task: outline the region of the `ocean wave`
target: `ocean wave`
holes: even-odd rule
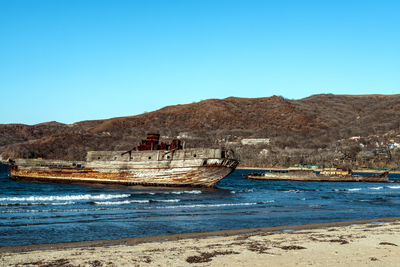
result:
[[[273,203],[276,201],[274,200],[267,200],[269,201],[265,201],[257,202],[257,204],[262,204]]]
[[[381,186],[377,187],[367,187],[370,189],[375,190],[379,190],[384,188]]]
[[[336,192],[345,191],[359,191],[362,189],[360,188],[352,188],[348,189],[334,189],[332,190]]]
[[[59,202],[45,203],[41,202],[35,203],[0,203],[0,207],[5,206],[5,207],[18,206],[38,206],[55,205],[67,205],[74,204],[76,203],[71,201],[68,201],[64,202]]]
[[[395,189],[400,189],[400,186],[388,186],[388,188]]]
[[[33,206],[46,205],[43,203],[0,203],[0,207],[5,207],[20,206]]]
[[[89,194],[85,194],[83,195],[77,195],[55,196],[40,196],[18,197],[10,197],[0,198],[0,202],[9,201],[29,201],[27,202],[34,201],[60,201],[81,200],[104,200],[122,198],[126,198],[132,196],[129,194],[117,194],[113,195],[109,194],[103,194],[95,195]]]
[[[99,205],[119,205],[137,203],[143,203],[141,204],[148,203],[154,203],[165,202],[167,203],[180,202],[180,199],[159,200],[154,200],[150,199],[151,200],[133,200],[115,201],[97,201],[91,202],[92,204]]]
[[[165,194],[179,194],[177,195],[184,194],[200,194],[203,192],[199,190],[192,190],[190,191],[177,191],[169,192],[165,192]]]
[[[233,190],[229,192],[233,194],[240,193],[247,193],[254,192],[254,190],[252,189],[249,189],[245,190],[240,190],[235,191]]]
[[[128,204],[132,203],[131,201],[127,200],[123,201],[110,201],[96,202],[92,202],[93,204],[98,205],[117,205]]]
[[[270,200],[270,201],[257,202],[237,203],[231,203],[211,204],[199,204],[183,205],[169,206],[157,207],[155,208],[162,209],[167,209],[186,208],[200,208],[217,207],[236,206],[252,206],[261,204],[265,204],[274,202],[274,200]]]
[[[286,193],[293,192],[297,193],[304,192],[303,190],[293,189],[295,190],[282,190],[282,192]]]
[[[180,202],[180,199],[168,199],[166,200],[150,200],[150,202],[165,202],[167,203]]]
[[[237,193],[235,192],[242,193],[247,193],[254,192],[254,190],[252,189],[247,189],[243,190],[233,191],[230,192]]]
[[[43,210],[39,209],[25,210],[0,210],[0,214],[6,214],[28,213],[38,213],[57,212],[86,212],[91,211],[110,210],[121,210],[121,208],[100,208],[88,209],[82,208],[84,209],[47,209]]]
[[[68,201],[64,202],[58,202],[48,203],[51,205],[69,205],[77,203],[72,201],[71,201]]]

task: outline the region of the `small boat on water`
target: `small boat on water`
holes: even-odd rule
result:
[[[72,183],[76,182],[120,184],[127,185],[177,186],[202,187],[214,187],[216,183],[234,171],[239,162],[234,157],[233,151],[229,150],[209,148],[195,148],[183,149],[180,140],[174,140],[169,144],[159,142],[159,134],[148,134],[146,139],[140,145],[129,151],[87,151],[86,161],[71,161],[47,159],[10,159],[0,162],[9,165],[11,177],[22,179],[56,182]]]
[[[384,172],[379,174],[369,175],[354,175],[351,170],[347,170],[332,168],[324,169],[320,172],[316,172],[313,170],[296,169],[280,170],[271,170],[267,172],[259,173],[251,173],[245,176],[250,179],[263,180],[276,180],[299,181],[310,181],[333,182],[389,182],[388,172]]]

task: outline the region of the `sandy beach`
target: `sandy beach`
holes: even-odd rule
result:
[[[123,239],[25,246],[0,248],[0,266],[6,266],[178,266],[317,266],[398,266],[400,261],[400,218],[387,218],[382,219],[277,227],[212,232]]]

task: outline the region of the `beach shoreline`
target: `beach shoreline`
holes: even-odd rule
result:
[[[325,223],[258,228],[168,235],[79,242],[17,246],[13,247],[0,247],[0,262],[2,266],[27,265],[56,265],[61,262],[67,263],[71,266],[134,266],[162,266],[166,265],[179,266],[243,266],[244,263],[256,266],[260,266],[267,261],[272,264],[298,265],[300,259],[307,259],[307,262],[313,262],[317,265],[335,266],[345,263],[351,263],[361,257],[367,264],[375,265],[377,260],[381,266],[390,266],[399,260],[400,250],[400,217],[332,222]],[[323,248],[336,251],[338,255],[331,254],[319,255],[319,251]],[[341,257],[337,256],[343,253]]]

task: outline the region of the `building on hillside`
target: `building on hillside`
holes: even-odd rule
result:
[[[268,138],[252,138],[254,139],[248,138],[250,139],[242,139],[241,142],[242,145],[258,145],[262,144],[266,145],[270,144],[270,139]]]

